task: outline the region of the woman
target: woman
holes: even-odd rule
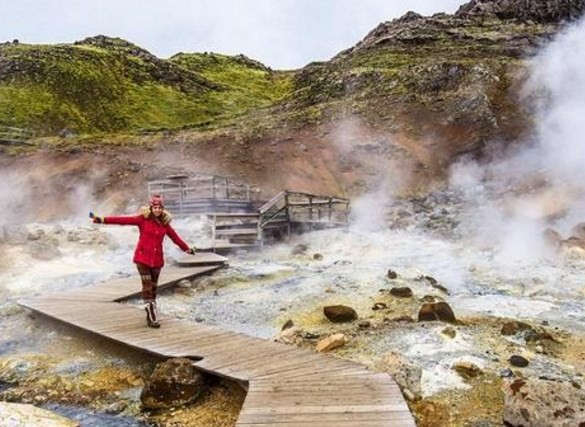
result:
[[[156,300],[157,286],[161,270],[164,264],[163,243],[164,236],[168,235],[175,244],[185,252],[191,254],[195,254],[195,249],[188,246],[178,235],[170,224],[172,216],[164,208],[163,198],[159,195],[153,195],[148,206],[140,208],[140,214],[135,216],[113,216],[99,217],[90,212],[90,216],[94,223],[105,224],[132,225],[139,226],[139,238],[133,260],[136,265],[142,281],[142,295],[145,306],[148,327],[159,328]]]

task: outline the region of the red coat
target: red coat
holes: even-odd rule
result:
[[[164,235],[168,235],[174,243],[184,251],[187,252],[189,248],[187,244],[180,238],[170,224],[164,224],[150,216],[139,215],[135,216],[109,216],[104,218],[104,224],[133,225],[139,226],[139,240],[134,255],[133,261],[154,268],[160,268],[164,265],[163,244]]]

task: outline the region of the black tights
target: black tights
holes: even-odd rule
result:
[[[140,275],[141,280],[142,284],[142,296],[145,303],[148,302],[155,301],[156,299],[157,288],[159,276],[160,276],[161,268],[154,268],[147,266],[143,264],[136,263],[137,268]]]

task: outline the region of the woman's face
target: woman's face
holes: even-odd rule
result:
[[[155,205],[151,207],[151,210],[153,214],[155,217],[159,217],[162,213],[163,212],[163,208],[162,207],[158,205]]]

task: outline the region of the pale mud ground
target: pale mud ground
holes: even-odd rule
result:
[[[409,403],[420,425],[501,425],[503,401],[501,372],[511,368],[517,376],[548,376],[581,380],[585,361],[583,294],[585,264],[580,257],[542,261],[501,263],[495,250],[472,248],[460,243],[436,239],[412,232],[329,231],[312,232],[258,252],[231,256],[229,268],[193,281],[192,286],[161,294],[160,304],[162,312],[195,322],[205,322],[266,339],[274,339],[287,319],[316,338],[300,340],[299,346],[314,347],[318,339],[334,332],[345,332],[350,342],[332,354],[374,367],[384,353],[395,350],[423,369],[421,401]],[[234,384],[220,383],[199,403],[156,414],[141,414],[138,397],[141,386],[157,360],[35,316],[16,306],[16,299],[47,290],[65,289],[134,273],[130,260],[136,234],[129,229],[108,227],[91,232],[109,236],[98,244],[60,243],[61,257],[51,261],[33,261],[22,246],[3,246],[1,273],[3,299],[0,328],[0,371],[3,387],[12,380],[14,386],[3,391],[3,399],[36,403],[59,402],[103,410],[164,426],[233,426],[245,394]],[[438,322],[397,321],[408,316],[415,320],[424,295],[434,295],[448,302],[461,323],[452,326],[455,336],[444,331],[449,325]],[[510,317],[544,328],[556,339],[539,345],[500,334],[501,325]],[[323,305],[346,304],[354,308],[360,319],[370,319],[371,327],[362,329],[355,324],[330,324],[322,314]],[[205,226],[192,222],[177,222],[176,227],[188,241],[204,243]],[[484,373],[475,379],[464,379],[450,367],[459,360],[473,361]],[[396,286],[409,286],[415,297],[401,300],[381,291]],[[531,360],[527,368],[512,368],[507,359],[517,353]],[[418,277],[429,274],[450,291],[448,295]],[[301,243],[308,248],[302,253],[294,255],[292,249]],[[371,310],[375,301],[387,304],[384,310]],[[393,281],[385,276],[389,268],[399,273]],[[177,257],[178,253],[169,245],[167,255]]]

